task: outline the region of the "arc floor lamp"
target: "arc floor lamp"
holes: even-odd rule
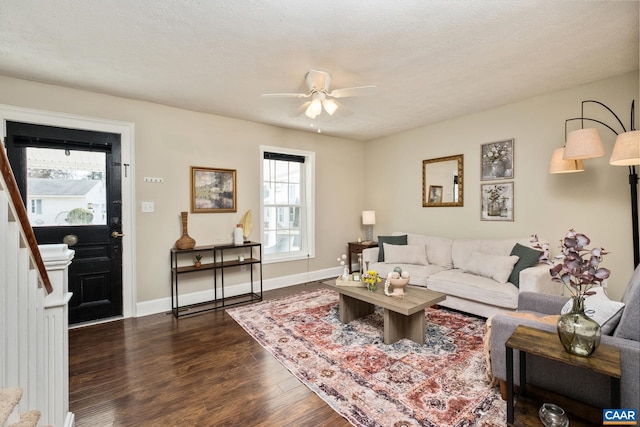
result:
[[[594,128],[584,128],[584,121],[599,123],[607,128],[617,135],[614,147],[609,162],[613,166],[629,166],[629,179],[631,202],[632,226],[632,235],[634,255],[634,268],[640,264],[640,252],[638,214],[638,198],[637,194],[638,180],[636,165],[640,165],[640,131],[634,129],[634,100],[631,104],[630,130],[628,131],[618,116],[613,110],[601,102],[593,100],[584,100],[582,104],[581,117],[572,118],[565,120],[565,147],[554,150],[549,169],[549,173],[567,173],[584,171],[583,160],[604,156],[604,150],[598,130]],[[622,129],[622,132],[618,132],[611,126],[601,121],[584,116],[584,108],[586,103],[594,103],[601,106],[613,115]],[[580,119],[582,125],[581,129],[572,131],[567,134],[567,122]]]

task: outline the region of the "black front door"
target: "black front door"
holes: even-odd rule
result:
[[[122,250],[120,140],[119,134],[72,129],[13,122],[7,122],[7,153],[33,229],[39,244],[66,243],[76,252],[69,269],[69,291],[74,293],[69,305],[69,323],[72,324],[122,315]]]

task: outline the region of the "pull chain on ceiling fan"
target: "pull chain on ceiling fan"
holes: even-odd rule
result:
[[[309,90],[309,93],[281,93],[263,94],[262,97],[282,97],[311,98],[311,100],[306,102],[303,106],[307,117],[314,119],[321,114],[323,109],[330,115],[334,114],[340,105],[334,98],[339,98],[370,95],[377,87],[372,85],[337,89],[333,91],[329,91],[331,80],[331,76],[328,72],[315,70],[310,70],[305,76],[305,82]]]

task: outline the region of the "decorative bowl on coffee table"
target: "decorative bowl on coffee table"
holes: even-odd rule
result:
[[[404,289],[409,282],[410,278],[390,278],[390,284],[393,289],[391,296],[396,297],[404,297],[405,292]]]

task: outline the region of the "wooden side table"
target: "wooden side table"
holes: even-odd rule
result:
[[[353,274],[352,265],[352,254],[361,254],[363,250],[369,248],[378,247],[378,242],[348,242],[348,264],[349,272]]]
[[[556,334],[538,329],[519,325],[506,343],[507,395],[507,424],[514,425],[514,399],[513,350],[519,350],[519,359],[520,367],[519,371],[520,387],[519,396],[526,397],[526,357],[527,353],[566,364],[590,370],[610,377],[611,403],[611,408],[620,408],[620,383],[621,373],[619,349],[608,345],[601,344],[591,357],[581,357],[572,355],[565,351]]]

